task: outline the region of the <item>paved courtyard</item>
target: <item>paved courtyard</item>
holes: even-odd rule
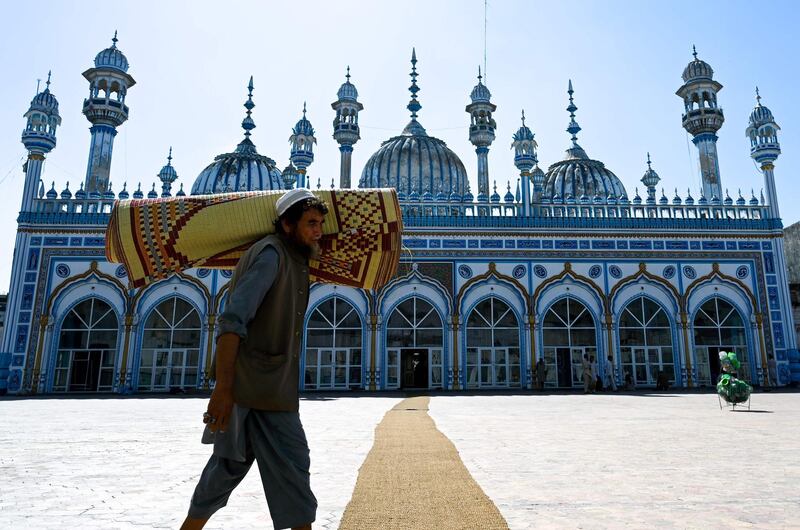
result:
[[[433,395],[429,412],[440,431],[455,444],[467,469],[504,516],[510,528],[800,528],[800,393],[755,394],[750,412],[720,411],[714,394],[639,395]],[[0,434],[0,528],[177,528],[211,447],[199,444],[205,398],[0,399],[0,415],[6,426]],[[372,446],[374,428],[402,396],[320,397],[302,400],[301,411],[312,451],[312,485],[320,503],[316,528],[335,529],[350,498],[360,466]],[[258,474],[252,471],[232,496],[229,505],[212,518],[208,528],[271,528]]]

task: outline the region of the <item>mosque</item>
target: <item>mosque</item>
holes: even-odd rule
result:
[[[306,317],[300,384],[304,390],[350,390],[441,389],[461,391],[532,388],[534,364],[541,359],[547,368],[545,388],[579,387],[577,368],[583,355],[609,360],[618,386],[628,379],[638,388],[654,387],[660,373],[674,388],[712,385],[719,371],[718,351],[736,351],[742,363],[741,375],[755,385],[786,385],[800,380],[800,365],[787,281],[783,234],[774,179],[774,164],[780,153],[777,123],[759,95],[744,132],[764,178],[762,196],[730,197],[721,180],[716,144],[725,117],[717,101],[721,88],[710,65],[693,53],[676,93],[682,102],[682,126],[694,139],[702,175],[702,187],[695,195],[667,197],[649,159],[641,180],[647,194],[631,196],[619,178],[579,144],[573,84],[568,88],[569,142],[563,160],[539,167],[536,141],[523,116],[514,134],[502,133],[503,143],[511,141],[519,177],[504,190],[490,180],[489,150],[497,136],[496,106],[480,75],[468,98],[469,138],[477,155],[477,195],[469,187],[466,165],[443,141],[427,134],[421,122],[416,53],[411,58],[410,120],[400,133],[381,144],[362,169],[358,187],[396,187],[404,216],[404,252],[397,277],[377,293],[327,284],[314,284]],[[128,91],[136,85],[115,35],[112,46],[99,52],[83,75],[89,86],[82,112],[92,125],[86,180],[77,187],[44,185],[43,162],[56,145],[60,106],[48,82],[26,111],[22,142],[28,150],[4,334],[0,343],[0,386],[17,395],[81,392],[144,393],[208,388],[217,317],[225,306],[230,271],[197,268],[142,288],[129,289],[125,267],[104,260],[104,231],[115,199],[185,196],[183,186],[173,191],[177,173],[170,156],[158,175],[160,184],[112,187],[110,171],[115,136],[129,116]],[[250,79],[243,139],[232,152],[217,155],[192,183],[191,195],[313,186],[306,172],[314,159],[316,133],[305,112],[292,130],[290,162],[283,170],[251,142],[254,85]],[[333,104],[333,135],[341,154],[339,188],[351,188],[351,154],[360,137],[359,114],[364,108],[348,72]]]

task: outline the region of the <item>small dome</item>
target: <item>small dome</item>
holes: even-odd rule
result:
[[[118,195],[119,200],[125,200],[129,199],[129,194],[127,190],[127,185],[128,184],[124,183],[123,188]]]
[[[94,60],[95,66],[97,68],[111,68],[119,70],[126,73],[128,71],[129,65],[128,61],[124,54],[116,47],[117,40],[116,31],[113,40],[112,38],[113,43],[111,47],[105,49],[98,53]]]
[[[473,88],[470,96],[472,103],[482,102],[486,103],[490,103],[491,94],[488,88],[480,82]]]
[[[775,123],[773,114],[769,108],[761,104],[761,97],[757,87],[756,89],[756,95],[757,103],[750,115],[749,120],[749,126],[756,129],[767,124],[772,124],[777,126]]]
[[[306,117],[305,105],[304,104],[303,116],[296,124],[292,130],[293,134],[296,135],[314,136],[315,132],[311,123]]]
[[[136,191],[133,194],[133,198],[136,199],[142,199],[144,196],[143,192],[141,190],[141,184],[139,184]]]
[[[68,199],[72,198],[72,194],[70,190],[69,189],[69,184],[67,181],[66,187],[61,193],[60,195],[61,199]]]
[[[179,190],[176,194],[176,197],[185,197],[186,195],[186,194],[183,189],[183,183],[181,183]]]
[[[702,60],[698,59],[696,49],[693,49],[694,60],[689,63],[685,68],[682,75],[684,82],[689,82],[690,80],[705,79],[713,80],[713,70],[709,64]]]
[[[341,85],[337,93],[337,96],[339,100],[357,101],[358,96],[358,92],[356,88],[349,80]]]
[[[47,88],[43,91],[39,93],[32,99],[29,111],[39,111],[48,114],[54,114],[58,115],[59,104],[56,98],[49,90],[49,80],[48,78]]]
[[[154,182],[152,189],[149,191],[147,195],[148,199],[153,199],[158,198],[158,194],[155,189],[155,184]]]
[[[172,155],[171,157],[172,149],[170,147],[170,152],[168,158],[168,162],[159,172],[157,176],[163,182],[167,183],[171,183],[175,181],[178,177],[175,168],[171,165]]]
[[[661,179],[656,172],[656,171],[651,168],[650,156],[648,152],[647,157],[647,162],[648,168],[641,179],[642,183],[649,188],[650,187],[655,187]]]
[[[111,188],[111,186],[109,182],[109,186],[106,190],[102,195],[103,199],[107,199],[110,200],[115,198],[115,194]]]
[[[79,189],[75,194],[75,199],[81,200],[86,199],[87,195],[83,187],[83,183],[82,182]]]
[[[55,190],[54,181],[51,186],[51,189],[47,191],[46,196],[47,199],[54,199],[58,198],[58,192]]]

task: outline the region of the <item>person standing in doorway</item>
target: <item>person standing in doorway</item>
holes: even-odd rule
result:
[[[593,387],[592,384],[592,366],[590,362],[588,354],[584,354],[582,358],[581,365],[581,370],[582,378],[584,386],[584,394],[590,393]]]
[[[604,379],[605,377],[604,386],[606,389],[610,389],[615,392],[617,391],[616,380],[615,382],[614,371],[612,356],[610,355],[606,359],[604,366]]]
[[[545,362],[543,358],[539,358],[536,364],[535,370],[536,374],[536,386],[539,391],[543,390],[547,375],[548,370]]]
[[[226,505],[231,493],[257,460],[273,524],[276,529],[310,530],[316,514],[317,502],[310,488],[310,466],[309,449],[299,414],[299,359],[303,322],[308,302],[309,280],[309,258],[317,255],[327,206],[306,189],[294,189],[284,194],[276,203],[275,233],[255,243],[240,259],[232,278],[225,311],[220,315],[215,362],[211,375],[216,381],[203,421],[207,424],[202,441],[214,444],[214,450],[197,484],[182,530],[201,529],[215,512]]]
[[[591,367],[591,390],[593,394],[598,388],[602,391],[602,385],[598,384],[602,382],[599,379],[598,369],[598,365],[596,361],[594,356],[590,356],[589,360]]]

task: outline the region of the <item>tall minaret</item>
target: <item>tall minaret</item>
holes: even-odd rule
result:
[[[314,134],[314,130],[310,122],[306,117],[306,105],[304,102],[302,118],[296,124],[289,139],[291,146],[290,159],[292,163],[297,169],[297,188],[303,188],[307,187],[307,167],[314,161],[313,146],[316,142]]]
[[[525,124],[525,115],[523,109],[521,119],[522,125],[513,136],[513,142],[511,146],[515,151],[514,162],[515,166],[520,170],[521,184],[522,215],[526,217],[532,215],[532,204],[530,192],[531,188],[531,170],[537,162],[536,150],[537,146],[533,133]]]
[[[761,97],[756,87],[756,96],[757,104],[750,116],[746,134],[749,138],[751,143],[751,157],[759,164],[764,176],[764,186],[767,196],[768,210],[770,218],[780,218],[774,175],[774,162],[781,153],[777,132],[780,128],[774,120],[772,112],[765,106],[761,105]]]
[[[464,110],[470,114],[471,121],[469,131],[469,141],[476,146],[476,152],[478,159],[478,201],[484,201],[488,200],[489,181],[488,162],[489,147],[495,139],[495,133],[496,123],[491,114],[496,110],[496,106],[490,102],[491,94],[487,87],[482,82],[482,77],[479,66],[478,73],[478,83],[473,89],[470,95],[471,102]]]
[[[90,84],[89,97],[84,100],[83,113],[92,124],[91,130],[91,142],[84,190],[88,193],[96,192],[103,194],[108,186],[114,138],[117,133],[117,128],[128,119],[128,107],[125,103],[128,88],[134,86],[135,81],[127,72],[129,66],[126,56],[116,47],[117,39],[115,31],[112,46],[98,53],[94,61],[95,67],[87,70],[82,74]]]
[[[45,90],[36,94],[24,116],[27,120],[26,128],[22,132],[21,140],[28,151],[27,161],[24,166],[25,172],[25,180],[20,212],[31,212],[33,207],[33,202],[37,195],[37,191],[41,179],[42,167],[45,157],[56,145],[56,129],[61,123],[61,118],[58,111],[58,102],[49,89],[51,75],[49,71]]]
[[[337,94],[338,100],[331,105],[336,112],[336,116],[333,123],[334,129],[333,137],[338,144],[341,155],[340,174],[340,189],[347,189],[351,187],[351,162],[353,146],[360,138],[360,129],[358,123],[358,113],[365,107],[357,101],[358,95],[356,88],[350,81],[350,66],[347,67],[346,81],[339,89]]]
[[[641,179],[641,181],[645,186],[647,190],[647,195],[646,204],[651,205],[656,205],[656,187],[661,180],[656,171],[652,169],[651,164],[650,154],[648,151],[647,156],[647,166],[648,168]]]
[[[685,112],[682,116],[682,125],[693,137],[693,142],[699,150],[703,195],[713,202],[722,200],[722,190],[716,143],[718,138],[716,134],[724,122],[724,115],[717,102],[717,93],[722,89],[722,85],[713,79],[713,69],[705,62],[697,58],[697,50],[693,47],[694,60],[687,65],[682,75],[684,83],[675,93],[684,100]]]

